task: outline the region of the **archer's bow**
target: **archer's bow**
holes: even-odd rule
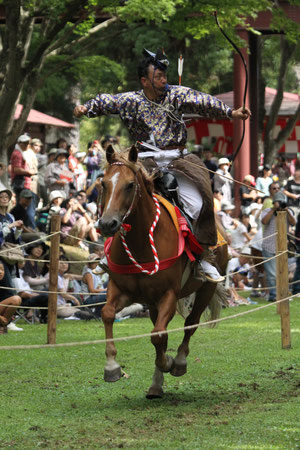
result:
[[[241,52],[235,43],[229,38],[220,25],[217,17],[217,13],[218,12],[214,11],[214,15],[215,17],[216,23],[221,32],[224,36],[230,43],[237,52],[241,58],[244,66],[245,72],[245,82],[243,100],[243,110],[245,110],[246,97],[247,93],[248,83],[248,74],[247,65],[245,60]],[[236,150],[233,154],[232,159],[233,163],[238,154],[242,145],[244,139],[245,133],[245,120],[243,120],[243,128],[241,140]]]

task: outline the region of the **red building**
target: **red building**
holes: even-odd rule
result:
[[[204,118],[200,117],[187,122],[188,134],[188,139],[193,141],[197,144],[201,144],[205,146],[209,146],[213,151],[221,155],[227,155],[233,153],[233,121],[227,119],[219,120]],[[300,95],[286,92],[285,91],[279,114],[275,131],[277,134],[285,125],[288,118],[294,114],[298,106],[300,99]],[[278,152],[284,153],[289,158],[295,157],[296,153],[300,151],[300,119],[286,142]],[[265,101],[266,117],[265,122],[267,120],[271,105],[276,94],[276,90],[267,87],[265,91]],[[234,107],[234,93],[231,91],[216,96],[221,100],[228,105]]]

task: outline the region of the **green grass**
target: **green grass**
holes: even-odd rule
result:
[[[110,448],[155,449],[300,449],[300,299],[291,302],[292,350],[281,350],[280,317],[276,314],[274,306],[243,317],[223,322],[215,329],[200,328],[192,339],[187,374],[180,378],[165,375],[164,399],[147,401],[145,395],[150,385],[153,371],[154,350],[148,338],[117,343],[118,361],[130,377],[115,383],[103,383],[104,345],[92,345],[67,348],[1,351],[0,377],[1,419],[0,448],[29,449],[38,447],[53,449],[87,449]],[[93,321],[88,323],[63,321],[58,324],[57,343],[100,339],[104,337],[103,324]],[[0,345],[34,344],[46,342],[46,325],[24,325],[24,331],[0,336]],[[114,324],[115,336],[123,336],[150,332],[151,326],[150,319],[133,319]],[[182,337],[181,332],[169,335],[169,353],[173,355]],[[222,315],[231,315],[254,307],[243,306],[224,310]],[[183,320],[176,315],[169,328],[182,327]]]

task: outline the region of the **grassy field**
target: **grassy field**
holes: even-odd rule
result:
[[[67,348],[0,351],[1,363],[0,367],[1,381],[0,392],[1,417],[0,448],[31,449],[38,447],[52,449],[93,449],[104,448],[163,449],[300,449],[300,300],[291,301],[292,350],[281,350],[280,320],[274,306],[239,318],[226,321],[214,329],[199,328],[192,340],[188,371],[184,377],[175,378],[168,374],[165,377],[165,397],[161,400],[146,400],[145,395],[150,385],[153,371],[154,350],[148,338],[118,343],[118,360],[129,376],[116,383],[103,383],[104,345],[92,345]],[[62,321],[58,324],[57,343],[100,339],[105,336],[101,322]],[[0,336],[0,345],[44,344],[46,340],[46,325],[24,325],[24,331]],[[131,319],[115,324],[115,336],[127,336],[151,331],[150,319]],[[173,355],[182,337],[181,332],[169,335],[169,353]],[[254,307],[242,306],[224,310],[222,315],[231,315]],[[181,327],[184,321],[177,315],[169,328]]]

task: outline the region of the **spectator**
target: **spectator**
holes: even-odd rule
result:
[[[29,283],[24,279],[23,274],[23,270],[26,262],[19,262],[18,265],[18,276],[13,277],[13,284],[16,289],[17,294],[22,298],[21,306],[31,307],[29,308],[44,307],[42,308],[48,307],[48,294],[32,292]],[[47,316],[48,314],[47,309],[40,309],[39,316],[38,320],[42,323],[47,323]],[[26,315],[27,319],[31,319],[34,312],[29,309]]]
[[[48,160],[48,156],[43,148],[43,145],[40,140],[37,140],[41,143],[40,146],[40,151],[36,153],[38,164],[38,195],[42,201],[43,202],[43,206],[46,206],[48,201],[47,193],[47,189],[45,183],[45,174],[49,159]]]
[[[103,172],[100,167],[102,158],[101,159],[101,154],[99,149],[99,145],[98,141],[94,141],[88,149],[88,152],[84,160],[85,165],[86,164],[88,174],[87,177],[88,181],[89,179],[89,184],[92,184],[100,173],[104,173]]]
[[[281,185],[285,185],[287,180],[291,175],[290,167],[286,160],[286,157],[283,155],[279,155],[278,158],[278,162],[274,167],[272,171],[274,175],[278,176],[278,181]]]
[[[13,292],[8,289],[0,289],[0,334],[7,334],[7,327],[16,311],[21,304],[21,298],[17,295],[11,295]],[[3,281],[5,278],[5,268],[2,262],[0,262],[0,286],[6,287],[6,285],[3,286]],[[6,306],[8,305],[12,305],[15,307]]]
[[[259,297],[265,295],[265,289],[262,294],[256,289],[260,286],[264,289],[266,288],[266,278],[264,268],[264,264],[260,264],[252,269],[253,279],[252,290],[251,297]],[[260,226],[257,232],[254,236],[249,244],[253,261],[255,265],[262,262],[262,253],[263,231],[262,226]]]
[[[74,144],[71,144],[67,146],[68,158],[68,166],[69,170],[75,174],[78,168],[78,161],[75,155],[77,151],[77,149]]]
[[[55,161],[51,163],[47,166],[45,177],[45,182],[48,187],[49,192],[52,192],[54,190],[59,190],[64,192],[66,198],[68,198],[70,190],[70,184],[73,183],[73,173],[69,171],[65,164],[68,155],[66,151],[62,149],[58,149],[55,155]]]
[[[239,189],[239,191],[241,202],[241,208],[242,212],[248,214],[250,211],[250,206],[252,202],[256,201],[258,195],[257,191],[256,191],[252,188],[255,187],[255,178],[251,175],[246,175],[244,178],[243,183],[246,185],[241,185]]]
[[[257,178],[256,183],[256,188],[264,193],[258,193],[258,197],[264,198],[269,196],[269,187],[270,185],[273,181],[271,176],[272,172],[270,165],[266,164],[263,167],[263,174],[262,176]]]
[[[272,208],[273,206],[273,198],[276,193],[280,191],[280,186],[278,182],[274,182],[269,185],[269,195],[266,199],[265,197],[262,208],[263,210],[267,208]]]
[[[69,263],[66,257],[62,256],[60,258],[58,272],[58,279],[57,288],[59,293],[57,296],[57,303],[58,307],[57,312],[57,317],[62,318],[76,317],[75,314],[81,312],[79,308],[75,308],[74,306],[79,306],[80,304],[79,300],[73,295],[67,292],[68,289],[69,279],[64,275],[69,272]]]
[[[290,167],[291,175],[293,176],[297,167],[298,169],[300,166],[300,153],[299,151],[296,155],[296,159],[295,157],[291,162]]]
[[[98,175],[95,181],[88,187],[86,191],[86,195],[88,196],[88,201],[91,202],[97,202],[98,197],[101,189],[101,182],[103,175],[103,171],[102,173]]]
[[[288,204],[294,212],[295,217],[296,219],[300,211],[300,166],[296,168],[293,178],[288,181],[283,191],[284,193],[288,198]]]
[[[42,236],[43,234],[37,231],[31,227],[31,219],[28,213],[28,209],[31,203],[33,194],[29,189],[23,189],[19,195],[19,199],[15,207],[11,209],[11,213],[15,218],[16,220],[20,220],[23,222],[22,233],[22,240],[26,242]]]
[[[231,234],[234,229],[238,226],[238,220],[232,217],[233,213],[235,209],[235,205],[232,204],[228,202],[222,202],[221,205],[221,211],[217,213],[221,220],[221,223],[226,233],[226,236],[229,243],[231,243]]]
[[[203,153],[203,161],[206,167],[211,171],[216,172],[218,168],[216,164],[211,160],[212,156],[212,152],[210,148],[204,148]],[[212,183],[213,184],[214,173],[210,172],[209,171],[209,175]]]
[[[86,156],[86,152],[77,152],[75,155],[78,161],[78,164],[77,169],[75,172],[75,184],[77,191],[85,190],[86,189],[87,181],[87,172],[84,168],[83,166],[83,162]]]
[[[296,260],[296,269],[294,274],[292,292],[294,294],[300,294],[300,256],[299,258],[300,250],[300,214],[298,214],[296,226],[295,235],[295,241],[297,253],[298,254]]]
[[[260,215],[262,207],[262,204],[260,204],[255,202],[250,205],[250,212],[249,216],[250,220],[249,223],[251,227],[251,232],[252,232],[256,233],[261,226]]]
[[[51,229],[51,219],[52,215],[58,215],[60,214],[61,206],[62,202],[65,200],[64,191],[54,190],[49,195],[49,199],[50,207],[48,211],[47,221],[46,230],[47,233],[50,233]]]
[[[230,163],[228,159],[226,158],[220,158],[218,162],[218,168],[214,177],[214,189],[221,190],[223,194],[223,201],[228,201],[230,204],[232,201],[232,193],[231,188],[233,184],[233,180],[231,175],[229,172],[229,167]]]
[[[56,154],[58,150],[57,148],[51,148],[49,152],[48,153],[48,165],[55,161]]]
[[[98,265],[99,257],[97,254],[93,253],[89,255],[87,264],[84,268],[82,274],[82,282],[81,284],[82,288],[82,292],[86,293],[84,296],[84,300],[83,304],[87,305],[91,305],[97,303],[106,302],[106,294],[107,290],[103,283],[100,275],[104,272],[96,270]],[[101,315],[101,310],[104,305],[95,306],[95,314],[100,317]],[[99,294],[97,295],[88,295],[90,294]]]
[[[31,186],[31,177],[34,173],[29,167],[24,156],[24,153],[27,149],[30,141],[30,137],[24,133],[23,135],[19,136],[16,146],[11,155],[10,161],[11,169],[11,177],[12,187],[18,199],[19,194],[24,188],[30,190]]]
[[[233,258],[229,261],[227,271],[232,278],[233,283],[236,288],[245,290],[250,289],[248,276],[250,268],[251,260],[251,253],[249,248],[244,248],[242,252],[238,257]]]
[[[213,193],[214,208],[215,212],[217,212],[221,211],[221,204],[223,197],[223,195],[221,191],[215,189]]]
[[[30,222],[30,227],[35,230],[36,226],[35,219],[36,207],[37,209],[39,203],[38,188],[38,160],[37,155],[40,151],[42,143],[39,139],[35,138],[30,141],[29,147],[25,150],[23,154],[29,168],[34,174],[31,178],[31,185],[30,189],[33,194],[31,202],[27,210],[27,212]]]
[[[277,211],[283,210],[287,211],[287,224],[294,226],[296,222],[292,210],[284,206],[286,201],[285,195],[281,192],[277,192],[273,197],[273,207],[264,209],[262,212],[262,224],[264,225],[263,232],[263,236],[262,253],[263,257],[268,258],[274,257],[276,253],[276,236],[271,236],[276,233],[276,219]],[[269,296],[268,301],[272,302],[276,300],[276,259],[274,258],[271,260],[263,262],[266,273],[267,282],[269,290]]]
[[[250,230],[248,229],[249,225],[250,219],[248,214],[242,214],[235,229],[231,232],[231,245],[234,250],[241,251],[245,246],[249,241],[250,243],[251,238],[248,232]]]
[[[25,281],[29,284],[31,289],[36,290],[44,290],[48,288],[49,282],[49,271],[43,277],[38,263],[44,253],[46,253],[47,247],[43,242],[34,242],[26,247],[26,251],[28,256],[24,266],[23,275]]]
[[[77,200],[72,198],[67,200],[61,205],[63,206],[60,212],[62,220],[62,239],[65,244],[74,246],[78,246],[87,251],[88,247],[84,244],[83,244],[82,240],[89,236],[92,242],[98,242],[98,235],[94,226],[93,221],[88,213]]]
[[[63,138],[59,138],[56,143],[56,148],[58,149],[62,149],[67,150],[68,145],[67,141]]]
[[[6,242],[13,244],[18,244],[20,236],[22,232],[23,226],[23,222],[20,220],[16,220],[13,214],[7,212],[8,206],[10,201],[12,197],[12,192],[4,187],[0,191],[0,252],[3,245]],[[1,257],[1,252],[0,254],[0,260],[4,267],[4,274],[2,278],[4,284],[9,287],[12,287],[12,280],[11,278],[14,267],[6,263]]]

